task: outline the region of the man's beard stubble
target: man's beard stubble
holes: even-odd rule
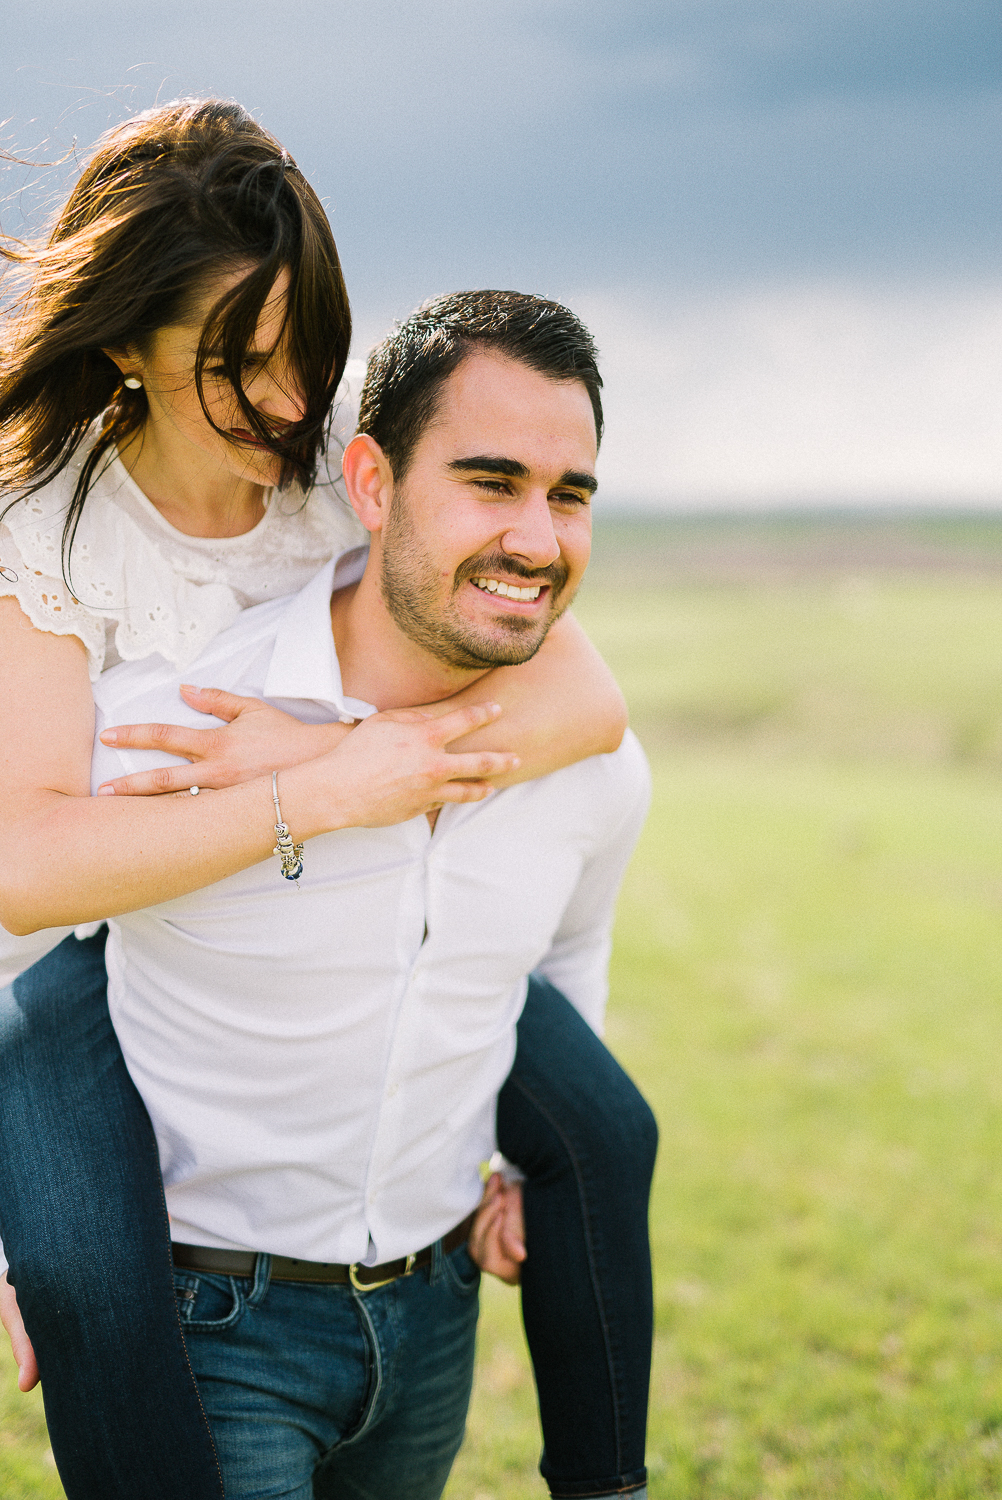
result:
[[[500,618],[490,630],[476,628],[439,602],[440,576],[420,541],[406,504],[396,496],[383,535],[380,583],[382,597],[395,623],[408,638],[443,664],[465,670],[481,670],[526,662],[538,651],[550,627],[570,604],[571,598],[561,598],[569,572],[562,559],[546,568],[533,570],[500,552],[463,562],[454,578],[452,599],[471,578],[501,573],[551,587],[550,598],[561,602],[543,621],[513,615]]]

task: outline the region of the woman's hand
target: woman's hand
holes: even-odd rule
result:
[[[224,726],[198,729],[166,724],[132,724],[108,729],[99,736],[104,744],[120,748],[151,750],[184,757],[193,766],[168,766],[115,779],[100,786],[98,795],[154,795],[187,790],[193,784],[206,789],[220,789],[320,757],[335,748],[351,730],[352,725],[334,722],[311,726],[254,698],[243,697],[217,689],[183,685],[180,690],[185,702],[200,712],[228,721]]]
[[[520,1281],[522,1264],[526,1256],[521,1183],[506,1183],[500,1174],[495,1173],[489,1179],[468,1240],[468,1249],[471,1257],[481,1270],[493,1275],[511,1285],[516,1285]]]
[[[15,1289],[9,1283],[5,1272],[0,1279],[0,1319],[10,1339],[13,1354],[19,1370],[18,1389],[23,1392],[28,1392],[38,1384],[40,1376],[33,1348],[25,1329],[17,1303]]]
[[[36,630],[13,599],[0,599],[0,872],[0,923],[13,935],[105,919],[186,895],[268,859],[275,844],[271,770],[280,768],[271,734],[264,734],[255,756],[258,774],[193,799],[185,792],[164,796],[90,796],[90,772],[94,732],[94,702],[82,642]],[[475,802],[490,794],[493,778],[512,770],[518,757],[482,751],[450,754],[447,746],[497,717],[497,705],[483,705],[431,720],[414,711],[374,716],[347,734],[336,749],[317,756],[309,727],[281,719],[296,741],[290,757],[314,756],[281,769],[281,811],[296,841],[352,826],[392,825],[450,802]],[[202,780],[205,761],[181,767],[181,788]],[[218,711],[227,701],[200,693],[199,702]],[[251,730],[263,707],[256,705],[244,728]],[[44,851],[37,860],[23,858],[27,847]],[[215,734],[233,734],[233,724]]]
[[[432,813],[448,802],[479,802],[493,791],[492,778],[505,776],[518,766],[518,757],[509,753],[484,751],[451,753],[446,746],[496,718],[502,712],[497,704],[481,704],[455,710],[437,719],[416,710],[392,710],[372,715],[361,722],[341,745],[327,756],[287,770],[280,784],[284,816],[288,789],[290,810],[298,803],[297,815],[286,818],[294,833],[301,827],[306,837],[346,827],[377,827],[406,822],[422,813]]]

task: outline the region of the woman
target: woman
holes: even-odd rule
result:
[[[604,669],[571,621],[562,622],[532,665],[495,671],[427,719],[378,714],[359,727],[302,725],[262,705],[195,695],[188,701],[233,719],[196,770],[210,797],[89,797],[93,706],[88,681],[116,660],[158,653],[183,666],[245,606],[295,590],[334,552],[360,539],[337,499],[314,482],[351,328],[336,250],[320,205],[286,153],[236,105],[182,100],[127,123],[104,139],[41,252],[5,252],[35,273],[0,369],[1,487],[14,496],[0,528],[0,649],[3,847],[33,851],[2,863],[0,920],[17,932],[92,922],[196,889],[268,857],[273,843],[270,770],[282,769],[282,813],[296,834],[406,819],[446,800],[475,800],[506,780],[538,775],[616,744],[620,711]],[[0,1018],[0,1230],[41,1370],[54,1453],[71,1496],[218,1495],[221,1484],[173,1304],[168,1242],[152,1132],[109,1025],[100,937],[68,939],[15,983]],[[542,1398],[547,1476],[556,1495],[639,1491],[649,1338],[649,1268],[638,1235],[654,1147],[649,1112],[560,995],[536,984],[527,1005],[516,1064],[499,1106],[499,1143],[527,1173],[533,1272],[524,1310]],[[572,1345],[586,1365],[569,1402],[559,1350]],[[493,699],[505,708],[505,739],[521,758],[492,749]],[[622,1184],[632,1169],[639,1185],[625,1204]],[[624,1255],[606,1260],[612,1234]]]

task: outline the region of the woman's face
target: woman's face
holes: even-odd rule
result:
[[[248,430],[232,387],[210,356],[203,375],[203,393],[209,413],[219,432],[207,421],[196,388],[194,376],[197,349],[208,314],[218,298],[244,278],[243,269],[210,281],[193,303],[186,321],[164,326],[154,334],[145,353],[132,349],[111,354],[125,375],[140,377],[148,400],[149,412],[143,438],[187,468],[203,471],[217,466],[234,478],[269,487],[277,481],[281,462]],[[284,269],[276,280],[260,316],[253,341],[247,352],[242,378],[245,394],[264,419],[277,431],[302,419],[306,407],[296,373],[289,363],[286,338],[282,336],[290,274]]]

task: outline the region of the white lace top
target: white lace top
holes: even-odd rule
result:
[[[347,503],[329,486],[316,486],[305,499],[299,489],[267,492],[265,515],[251,531],[228,539],[187,536],[168,523],[133,481],[118,457],[102,467],[84,505],[70,555],[71,595],[62,577],[61,542],[64,522],[86,450],[85,444],[64,471],[46,488],[15,504],[0,522],[0,596],[14,595],[35,627],[54,633],[78,635],[86,648],[92,681],[113,664],[159,654],[182,669],[247,606],[298,591],[334,553],[365,541],[366,535]]]

